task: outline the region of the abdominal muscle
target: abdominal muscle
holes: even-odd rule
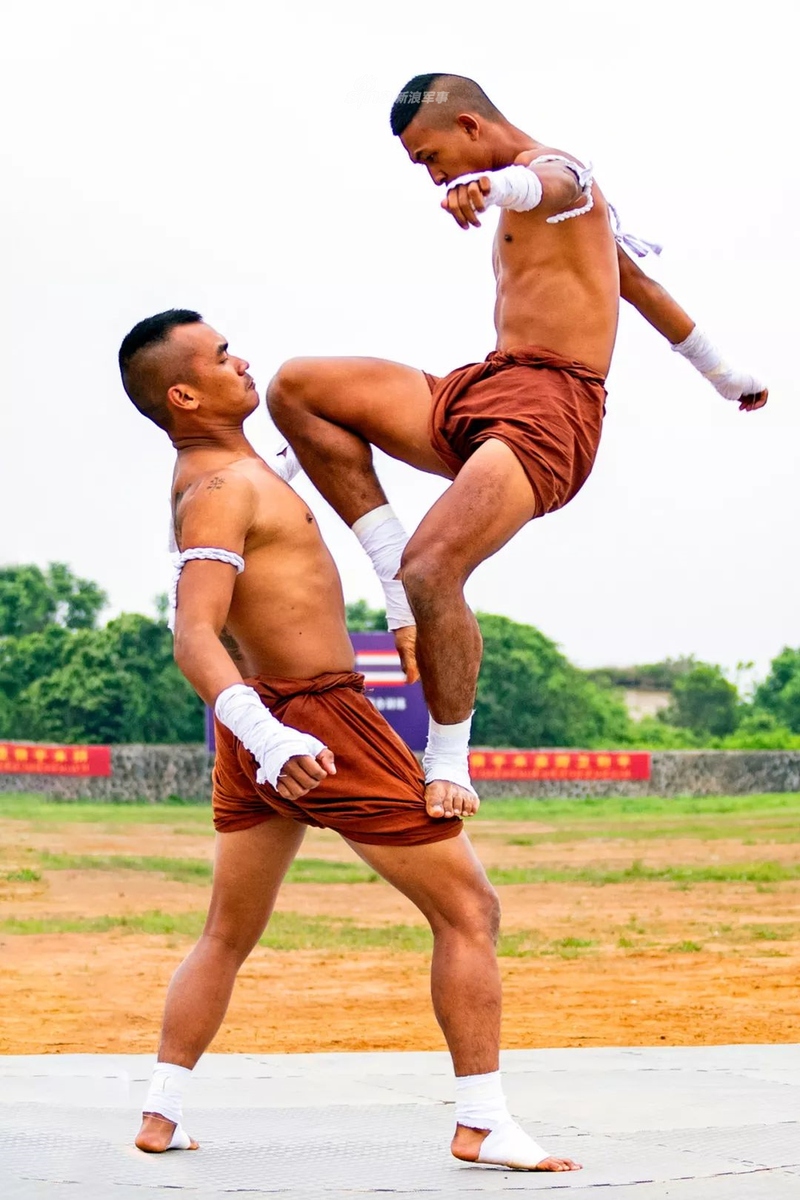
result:
[[[246,557],[245,572],[239,577],[224,633],[235,643],[235,651],[228,647],[244,677],[259,675],[281,678],[308,679],[327,672],[351,672],[354,667],[354,653],[347,630],[341,585],[333,564],[317,563],[310,569],[304,555],[305,568],[292,562],[292,555],[279,556],[264,549]],[[280,568],[267,564],[266,559],[282,560]]]
[[[616,335],[619,297],[619,277],[616,246],[606,216],[596,209],[589,215],[573,218],[564,225],[586,223],[581,230],[545,225],[541,220],[531,221],[521,214],[503,213],[495,240],[494,263],[497,285],[495,320],[498,349],[507,351],[532,346],[544,348],[597,370],[604,378],[609,368]]]

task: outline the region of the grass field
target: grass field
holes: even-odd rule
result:
[[[505,923],[499,948],[506,989],[505,1036],[506,1046],[773,1041],[800,1041],[797,988],[800,981],[800,795],[738,797],[488,801],[468,829],[502,899]],[[212,877],[213,832],[207,807],[188,805],[55,803],[27,795],[0,795],[0,1052],[151,1050],[155,1046],[163,995],[170,975],[202,928]],[[374,875],[334,834],[311,829],[288,877],[274,919],[241,974],[230,1013],[216,1050],[425,1049],[442,1046],[427,997],[428,929],[414,908]]]

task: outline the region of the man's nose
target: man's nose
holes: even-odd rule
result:
[[[246,360],[240,359],[238,361],[239,374],[244,375],[249,369],[250,364]]]

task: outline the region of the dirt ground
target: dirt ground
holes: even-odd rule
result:
[[[506,931],[524,931],[526,954],[501,958],[505,988],[504,1047],[785,1042],[799,1040],[800,884],[699,883],[686,890],[666,882],[636,881],[596,887],[572,883],[513,884],[500,887]],[[115,929],[102,933],[0,933],[0,1053],[149,1052],[155,1048],[166,985],[193,939]],[[219,1051],[270,1052],[442,1049],[444,1044],[429,1007],[427,954],[335,947],[323,950],[276,950],[258,946],[241,972],[228,1018],[212,1049]],[[797,861],[798,845],[785,842],[756,845],[738,838],[598,838],[519,844],[553,829],[546,822],[487,821],[472,827],[473,840],[487,866],[624,867],[637,860],[649,866]],[[103,917],[153,912],[202,913],[208,904],[209,884],[175,882],[154,871],[42,869],[40,878],[0,881],[0,920]],[[169,827],[151,824],[112,829],[98,822],[39,827],[34,822],[0,821],[1,868],[7,877],[38,854],[144,855],[211,860],[214,841],[201,826],[182,828],[174,816]],[[349,919],[364,927],[422,923],[413,906],[382,883],[287,883],[278,910],[308,918]],[[311,830],[301,854],[329,862],[353,860],[350,851],[332,834]]]

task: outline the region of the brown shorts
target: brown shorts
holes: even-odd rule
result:
[[[268,784],[256,784],[257,761],[221,722],[216,721],[216,759],[213,777],[212,807],[215,828],[221,832],[241,830],[278,816],[289,817],[310,826],[331,828],[353,841],[368,844],[411,845],[431,843],[458,835],[461,820],[429,818],[424,805],[424,780],[418,761],[365,695],[363,676],[355,673],[327,673],[306,681],[255,677],[245,681],[256,690],[267,708],[283,723],[315,736],[334,752],[337,772],[297,801],[284,799]]]
[[[576,495],[591,472],[599,445],[606,398],[604,380],[596,371],[544,349],[534,347],[512,352],[493,351],[484,362],[462,366],[440,379],[425,373],[432,393],[430,438],[437,455],[455,476],[481,443],[494,438],[508,445],[522,464],[536,498],[536,517],[560,508]]]

